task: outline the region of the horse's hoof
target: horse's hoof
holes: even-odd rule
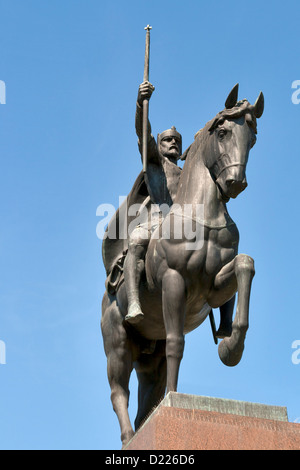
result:
[[[244,349],[244,343],[233,349],[231,349],[227,341],[226,337],[219,345],[218,350],[219,356],[224,365],[231,367],[237,366],[242,357]]]
[[[131,431],[127,433],[126,432],[126,437],[122,437],[122,450],[124,450],[131,440],[135,434],[135,433],[133,430]]]

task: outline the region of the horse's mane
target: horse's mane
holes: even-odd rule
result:
[[[201,148],[205,148],[205,146],[206,142],[210,135],[209,129],[213,121],[214,120],[211,120],[201,129],[195,134],[193,143],[188,147],[184,153],[181,158],[181,160],[186,160],[188,154],[192,151],[194,151],[191,153],[195,153],[199,147],[200,146],[204,146]]]
[[[195,136],[195,140],[198,136],[198,134],[205,130],[210,132],[214,130],[221,121],[228,119],[236,119],[240,117],[245,116],[249,126],[253,128],[256,134],[257,132],[257,125],[256,118],[254,114],[254,106],[249,103],[245,98],[244,100],[238,101],[234,107],[230,109],[225,109],[217,114],[216,117],[207,123],[204,128],[197,132]]]
[[[200,146],[204,148],[206,143],[212,132],[219,124],[227,119],[237,119],[240,117],[245,116],[248,124],[257,134],[257,123],[256,118],[254,114],[254,106],[249,103],[248,100],[244,99],[237,102],[233,108],[228,109],[226,108],[220,112],[211,120],[206,123],[206,125],[195,134],[194,141],[188,149],[184,153],[180,159],[185,160],[192,147],[195,152]]]

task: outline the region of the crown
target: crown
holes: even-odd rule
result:
[[[172,126],[171,129],[168,129],[164,131],[160,134],[158,134],[158,140],[160,141],[167,137],[173,137],[177,138],[181,143],[182,141],[182,137],[180,133],[176,130],[175,126]]]

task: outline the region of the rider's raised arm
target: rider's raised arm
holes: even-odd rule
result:
[[[138,95],[136,109],[135,123],[136,133],[138,137],[138,143],[141,156],[142,156],[143,140],[143,103],[144,99],[150,99],[154,89],[153,85],[148,82],[144,82],[140,85]],[[151,132],[151,125],[148,119],[148,131],[147,138],[148,142],[147,147],[147,155],[149,163],[159,163],[158,154],[156,142]]]

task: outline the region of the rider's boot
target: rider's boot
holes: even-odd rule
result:
[[[141,276],[144,266],[143,255],[144,257],[144,248],[142,245],[138,245],[130,244],[129,248],[124,265],[124,278],[126,289],[128,301],[128,312],[124,320],[131,324],[136,324],[143,320],[144,316],[141,307],[139,297],[139,288]]]

